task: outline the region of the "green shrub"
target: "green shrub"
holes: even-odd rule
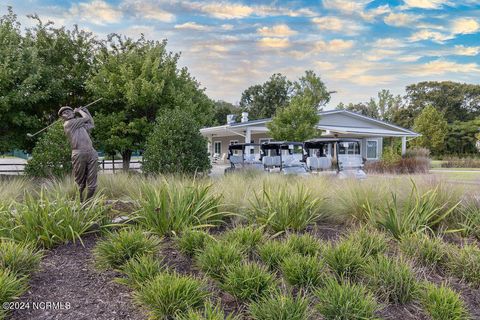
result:
[[[474,236],[478,240],[480,240],[480,197],[474,201],[473,200],[467,203],[466,205],[462,206],[461,211],[462,215],[460,224],[463,229],[463,234],[467,236]]]
[[[38,269],[38,267],[42,258],[42,253],[36,250],[32,244],[28,243],[16,243],[12,241],[7,240],[3,241],[0,241],[0,269],[7,269],[7,268],[18,276],[27,276]]]
[[[303,186],[299,186],[295,189],[283,186],[276,186],[275,189],[264,186],[261,195],[255,194],[255,199],[251,203],[249,214],[250,218],[261,225],[264,225],[276,232],[291,230],[298,231],[302,231],[308,226],[315,223],[321,218],[320,207],[322,199],[314,197],[312,193],[304,188]]]
[[[219,211],[221,204],[221,196],[216,195],[211,192],[211,186],[195,182],[178,183],[165,181],[159,186],[148,184],[142,185],[141,208],[138,214],[138,221],[143,227],[160,235],[164,235],[171,232],[178,233],[191,228],[202,228],[220,224],[227,213]]]
[[[314,256],[318,254],[321,247],[321,245],[319,241],[309,234],[297,235],[299,234],[292,234],[286,240],[287,246],[291,248],[291,250],[305,256],[309,255],[310,256]]]
[[[374,314],[379,308],[379,306],[371,293],[369,293],[365,287],[361,285],[348,282],[337,282],[336,280],[330,279],[322,289],[318,290],[315,294],[319,302],[316,306],[324,318],[326,320],[374,319],[376,319]]]
[[[204,249],[205,245],[211,238],[209,234],[203,231],[197,230],[187,230],[182,233],[180,237],[177,238],[177,243],[180,251],[185,254],[189,256],[193,256],[197,251]]]
[[[157,237],[146,233],[139,229],[123,229],[118,232],[110,233],[102,240],[97,243],[93,251],[97,267],[101,269],[115,268],[119,268],[129,260],[136,257],[147,254],[154,254],[159,249],[160,241]]]
[[[326,279],[326,272],[324,262],[317,257],[313,256],[303,256],[299,254],[294,254],[286,257],[281,264],[281,269],[284,279],[291,285],[298,286],[306,288],[317,287]]]
[[[229,267],[223,279],[222,288],[238,299],[245,301],[253,301],[270,292],[275,288],[275,277],[264,267],[258,264],[249,262],[242,264],[236,264]]]
[[[456,292],[449,288],[444,284],[438,287],[436,285],[429,283],[425,283],[423,293],[421,298],[421,302],[425,310],[431,318],[433,320],[467,320],[469,317],[461,297]]]
[[[239,316],[236,316],[232,314],[227,315],[226,316],[219,303],[215,307],[210,301],[206,302],[203,310],[190,310],[184,315],[177,317],[176,320],[239,320],[243,319]]]
[[[244,256],[243,252],[235,243],[213,242],[209,246],[205,247],[203,251],[198,253],[196,257],[199,266],[202,271],[216,280],[220,280],[225,275],[227,268],[233,265],[238,264],[243,260]]]
[[[276,270],[284,259],[293,253],[292,248],[285,243],[287,242],[275,241],[268,241],[263,244],[259,246],[258,251],[260,257],[265,264],[272,270]]]
[[[16,203],[14,207],[10,210],[0,212],[0,237],[10,238],[20,242],[31,242],[49,249],[55,245],[77,240],[81,241],[81,235],[86,233],[95,225],[102,225],[106,223],[106,209],[103,205],[101,199],[96,197],[86,204],[82,204],[70,200],[64,194],[57,192],[51,194],[41,187],[38,197],[26,193],[24,203]]]
[[[453,254],[450,260],[450,268],[453,274],[477,288],[480,287],[480,248],[472,244],[468,244],[457,250],[453,251]]]
[[[275,292],[262,298],[257,301],[253,301],[249,306],[249,311],[250,315],[253,320],[304,320],[310,318],[310,311],[308,310],[309,300],[304,295],[299,294],[295,297],[290,294],[283,294],[279,292]]]
[[[379,297],[385,301],[400,304],[404,304],[409,302],[416,298],[418,292],[418,288],[414,273],[409,265],[402,259],[379,256],[374,258],[370,258],[368,262],[363,269],[367,284]]]
[[[206,284],[201,280],[188,276],[182,276],[175,273],[162,273],[145,283],[134,292],[134,300],[145,306],[153,318],[164,319],[170,319],[177,316],[182,316],[192,309],[194,310],[202,307],[206,299],[210,295],[206,288]]]
[[[408,256],[414,259],[424,266],[436,268],[437,267],[445,267],[448,262],[448,257],[449,247],[441,238],[435,237],[431,237],[421,234],[414,234],[409,236],[403,237],[400,243],[400,249]]]
[[[125,264],[121,266],[120,271],[127,277],[123,278],[116,278],[117,282],[124,284],[133,288],[137,288],[146,282],[152,279],[156,276],[164,271],[165,269],[163,262],[154,256],[150,255],[140,255],[135,257],[128,260]]]
[[[262,228],[255,228],[251,226],[247,226],[245,227],[237,227],[228,231],[224,233],[222,239],[226,242],[236,243],[247,251],[251,251],[255,249],[257,245],[263,242],[264,237]]]
[[[366,264],[366,259],[362,255],[362,249],[358,244],[347,241],[342,241],[335,245],[331,244],[327,246],[323,251],[323,256],[325,261],[337,277],[339,279],[357,278],[361,269]]]
[[[61,177],[70,174],[72,170],[71,153],[71,148],[63,129],[63,121],[58,121],[56,123],[40,136],[32,152],[32,157],[28,162],[25,168],[25,174],[30,177],[40,177],[44,178]]]
[[[363,227],[351,233],[346,237],[346,241],[350,241],[352,243],[358,244],[361,249],[361,254],[363,257],[374,256],[381,254],[387,251],[388,245],[388,240],[384,233],[376,231],[366,227]]]
[[[407,235],[414,233],[422,232],[436,227],[450,215],[458,205],[458,203],[446,210],[447,203],[439,204],[439,200],[441,196],[439,191],[438,186],[434,189],[429,190],[422,194],[417,189],[414,183],[409,197],[404,206],[398,206],[396,194],[392,193],[392,200],[387,203],[386,207],[372,208],[368,202],[365,208],[366,214],[369,218],[369,220],[383,229],[391,233],[392,236],[398,240]]]
[[[17,277],[14,273],[7,269],[0,269],[0,305],[6,302],[11,302],[19,297],[26,291],[27,287],[26,282],[24,278]],[[8,311],[3,308],[0,308],[0,319],[3,319]]]
[[[187,111],[179,109],[161,111],[157,119],[153,131],[147,139],[143,160],[142,170],[147,173],[176,173],[193,174],[207,171],[211,167],[207,149],[207,139],[202,136],[199,130],[199,124]]]

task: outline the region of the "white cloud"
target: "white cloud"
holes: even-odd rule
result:
[[[315,61],[314,64],[317,68],[323,71],[332,70],[336,67],[335,66],[333,63],[326,61]]]
[[[480,31],[480,23],[474,19],[472,18],[460,18],[453,21],[451,31],[455,34],[468,34],[475,33],[479,31]]]
[[[450,4],[451,2],[447,0],[404,0],[406,6],[409,7],[413,8],[432,9],[438,9],[442,7],[444,5]]]
[[[280,38],[268,37],[264,37],[258,41],[258,43],[261,47],[276,48],[285,48],[290,46],[290,42],[289,42],[288,38]]]
[[[312,22],[316,25],[318,29],[330,31],[347,34],[351,35],[356,34],[363,29],[363,27],[350,19],[346,20],[341,19],[335,16],[327,16],[323,17],[317,17],[312,19]]]
[[[257,33],[263,36],[268,37],[287,37],[293,35],[297,33],[295,30],[290,29],[288,25],[284,24],[280,24],[270,27],[264,27],[257,29]]]
[[[248,17],[254,13],[254,9],[249,6],[241,4],[225,3],[207,3],[197,2],[190,4],[193,8],[200,11],[217,18],[222,19],[236,19]]]
[[[230,24],[222,24],[221,27],[221,29],[229,31],[229,30],[233,30],[234,26]]]
[[[314,52],[320,52],[339,53],[344,52],[350,49],[354,46],[354,41],[352,40],[334,39],[326,42],[321,40],[316,42],[314,46]]]
[[[385,59],[399,54],[399,50],[383,49],[375,49],[370,51],[369,51],[365,56],[368,61],[377,61]]]
[[[440,59],[438,60],[431,61],[421,65],[416,65],[409,70],[409,73],[416,76],[427,76],[440,75],[448,73],[480,73],[480,67],[474,63],[462,64],[450,61]]]
[[[185,22],[187,23],[179,24],[174,26],[175,29],[186,30],[207,31],[211,29],[211,27],[206,25],[198,24],[195,22]]]
[[[365,7],[368,3],[372,2],[372,0],[323,0],[323,6],[328,9],[334,9],[342,12],[349,13],[356,13],[363,12],[363,11]]]
[[[398,39],[392,38],[380,38],[382,39],[377,39],[373,44],[374,47],[379,48],[397,48],[404,47],[406,44],[402,41]]]
[[[407,26],[413,27],[413,23],[417,21],[420,17],[416,15],[412,14],[402,13],[390,13],[384,18],[384,22],[389,25],[393,26],[402,27]]]
[[[456,45],[454,48],[453,53],[457,55],[470,56],[475,56],[479,54],[480,52],[480,46],[471,47],[467,47],[462,45]]]
[[[135,16],[140,19],[148,19],[155,20],[163,22],[171,22],[175,20],[175,15],[161,8],[159,3],[148,1],[127,0],[123,0],[121,7],[124,12],[132,13]]]
[[[441,43],[446,40],[452,39],[453,37],[452,35],[441,33],[440,32],[423,29],[423,30],[418,31],[413,34],[409,37],[409,41],[413,42],[425,40],[430,40]]]
[[[104,1],[98,0],[94,0],[90,2],[84,2],[72,5],[69,11],[69,14],[80,20],[89,22],[93,24],[102,25],[110,23],[116,23],[120,21],[122,17],[122,12]]]
[[[399,57],[395,60],[402,62],[414,62],[420,59],[423,56],[415,55],[403,55]]]

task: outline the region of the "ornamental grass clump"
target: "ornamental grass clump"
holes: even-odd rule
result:
[[[24,277],[19,277],[14,273],[8,269],[0,269],[0,305],[3,305],[4,303],[11,302],[18,298],[27,290],[27,285]],[[0,310],[0,319],[2,319],[6,316],[7,312],[6,308],[1,307]]]
[[[476,288],[480,288],[480,248],[479,248],[473,244],[465,244],[463,247],[457,250],[452,250],[452,255],[449,262],[449,267],[452,273],[459,278],[465,281],[471,285]]]
[[[358,244],[347,241],[343,241],[336,244],[330,244],[325,247],[323,251],[323,258],[339,280],[344,279],[354,279],[358,277],[359,273],[366,262],[366,260],[362,255],[362,248]]]
[[[473,199],[468,202],[462,206],[461,211],[462,216],[459,223],[462,229],[462,233],[466,236],[472,236],[479,240],[480,240],[480,197]]]
[[[324,320],[339,320],[362,319],[377,319],[375,316],[375,312],[379,310],[379,306],[374,297],[363,285],[358,284],[354,284],[348,281],[346,282],[339,282],[334,279],[330,279],[322,289],[317,290],[315,294],[318,300],[316,307],[322,315]]]
[[[163,235],[171,233],[179,233],[185,230],[193,228],[206,228],[220,224],[228,214],[221,210],[221,196],[211,193],[211,186],[199,182],[193,181],[165,182],[159,185],[145,184],[142,186],[140,204],[141,208],[138,213],[138,221],[141,226],[158,234]]]
[[[455,210],[459,203],[457,203],[447,208],[448,201],[441,204],[438,203],[441,196],[439,192],[438,186],[423,193],[419,192],[414,182],[410,195],[404,205],[399,205],[396,194],[392,192],[392,200],[387,202],[386,207],[372,207],[369,202],[365,206],[365,212],[370,222],[391,234],[394,238],[398,240],[407,235],[435,229],[441,223]]]
[[[268,271],[266,267],[252,262],[246,262],[248,263],[236,264],[229,267],[222,280],[222,289],[228,292],[238,299],[244,301],[254,301],[267,294],[275,289],[276,281],[275,276]]]
[[[421,303],[426,312],[432,320],[466,320],[471,319],[459,294],[454,291],[444,284],[437,286],[431,283],[425,283],[422,290]]]
[[[89,202],[83,204],[71,200],[60,192],[50,193],[42,187],[37,197],[31,194],[26,194],[24,202],[12,204],[8,210],[4,210],[0,212],[0,237],[10,238],[20,242],[31,242],[41,247],[50,248],[58,244],[62,244],[78,240],[81,242],[81,236],[91,230],[93,226],[106,224],[106,209],[103,205],[101,198],[97,197],[92,198]]]
[[[429,236],[425,234],[414,234],[402,238],[400,244],[400,248],[405,255],[412,258],[422,266],[433,268],[443,268],[447,266],[449,259],[449,252],[451,251],[451,247],[440,238],[436,236]]]
[[[370,258],[368,262],[363,268],[363,275],[367,284],[377,295],[382,301],[398,304],[405,304],[412,301],[417,297],[418,287],[414,272],[409,264],[404,259],[398,258],[392,258],[380,255],[374,258]]]
[[[361,254],[363,257],[376,256],[385,252],[388,248],[388,239],[384,233],[378,231],[371,228],[365,227],[361,227],[348,235],[344,240],[356,244],[358,244],[361,250]]]
[[[299,254],[294,254],[286,257],[280,265],[280,269],[286,282],[291,285],[306,288],[311,288],[320,286],[328,276],[325,264],[322,260],[314,256],[303,256]]]
[[[153,255],[160,249],[160,239],[157,237],[141,230],[142,229],[123,229],[119,231],[107,234],[106,237],[98,242],[93,250],[96,266],[100,269],[110,269],[108,268],[118,269],[130,259],[143,255]]]
[[[207,242],[212,240],[211,236],[207,233],[201,230],[186,230],[178,237],[176,239],[177,244],[180,251],[185,254],[189,256],[193,256],[197,252],[203,250]]]
[[[235,243],[228,243],[220,241],[221,242],[213,242],[204,248],[203,251],[197,253],[196,258],[199,268],[205,273],[214,279],[219,280],[225,275],[228,268],[233,265],[241,263],[244,258],[244,254],[241,249]]]
[[[164,271],[166,268],[163,261],[152,255],[144,254],[133,258],[128,260],[125,264],[120,267],[120,271],[126,276],[123,278],[117,278],[116,280],[117,282],[128,286],[132,288],[138,288],[145,283]]]
[[[204,306],[203,310],[189,310],[186,314],[179,316],[174,319],[179,320],[240,320],[243,319],[239,316],[231,314],[226,315],[221,306],[221,304],[214,305],[209,301],[207,301]]]
[[[9,240],[0,241],[0,269],[8,269],[18,276],[27,276],[38,269],[41,260],[43,255],[42,252],[37,250],[32,243],[19,243]]]
[[[310,191],[299,185],[295,188],[287,186],[278,186],[274,188],[265,185],[260,195],[255,192],[253,202],[252,200],[248,216],[251,220],[270,229],[275,232],[281,232],[289,230],[297,231],[301,231],[320,220],[322,216],[321,211],[321,204],[323,199],[314,197]]]
[[[224,233],[222,237],[223,241],[237,244],[245,250],[243,251],[249,252],[253,251],[258,245],[264,241],[264,236],[262,228],[256,228],[252,226],[243,226],[241,227],[237,227],[229,230]]]
[[[191,310],[198,310],[203,306],[206,300],[210,295],[206,288],[206,283],[202,280],[197,279],[190,276],[183,276],[176,273],[169,273],[163,272],[145,283],[134,292],[134,300],[138,303],[146,307],[152,318],[157,319],[170,319],[182,316]]]
[[[295,298],[292,294],[286,294],[276,291],[256,301],[251,302],[249,306],[249,311],[250,317],[254,320],[301,320],[310,319],[311,313],[308,307],[309,306],[309,302],[308,298],[301,294],[297,294]]]
[[[272,271],[277,270],[282,261],[287,257],[294,253],[293,249],[289,246],[288,246],[286,242],[282,241],[271,240],[266,242],[258,247],[258,253],[264,264],[268,266]]]
[[[315,238],[309,234],[301,234],[303,235],[295,234],[291,234],[286,241],[287,246],[291,248],[292,251],[300,254],[306,256],[316,256],[319,252],[321,248],[321,243]]]

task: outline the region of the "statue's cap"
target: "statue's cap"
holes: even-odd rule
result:
[[[58,116],[61,116],[62,112],[66,110],[70,110],[73,111],[73,109],[69,106],[64,106],[60,108],[58,112]]]

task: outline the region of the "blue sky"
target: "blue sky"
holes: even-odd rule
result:
[[[267,80],[271,74],[280,72],[294,81],[308,69],[314,70],[335,94],[326,109],[332,109],[340,102],[364,102],[382,89],[388,89],[395,94],[404,94],[405,85],[427,80],[448,80],[480,84],[480,0],[371,0],[223,1],[219,0],[195,1],[167,0],[93,0],[71,1],[45,0],[7,0],[0,8],[1,14],[6,13],[8,4],[13,7],[23,25],[28,27],[32,23],[25,15],[36,12],[43,21],[50,20],[56,24],[70,27],[75,24],[96,34],[101,38],[112,32],[122,33],[131,37],[137,37],[143,32],[148,39],[161,40],[167,37],[169,50],[182,53],[180,64],[188,67],[191,73],[206,89],[207,94],[214,99],[221,99],[234,103],[238,102],[244,89]]]

